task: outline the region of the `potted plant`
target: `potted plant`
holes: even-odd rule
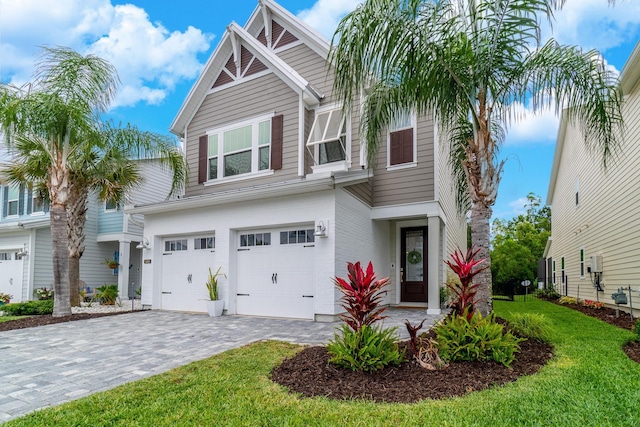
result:
[[[119,267],[119,263],[114,259],[112,258],[107,258],[102,262],[106,265],[111,269],[115,269]]]
[[[13,297],[12,295],[3,293],[0,292],[0,306],[10,302],[10,301]]]
[[[218,280],[218,276],[224,276],[226,279],[226,274],[220,273],[221,267],[219,267],[216,272],[217,273],[213,274],[210,267],[209,272],[208,278],[205,284],[207,288],[209,295],[209,299],[206,303],[209,316],[214,317],[221,316],[223,311],[224,305],[224,301],[219,299]]]

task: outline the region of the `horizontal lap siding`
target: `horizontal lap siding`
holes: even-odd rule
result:
[[[298,148],[298,113],[299,97],[293,90],[273,74],[264,76],[209,94],[188,126],[188,132],[186,150],[187,160],[190,168],[186,196],[192,196],[275,182],[285,181],[297,178]],[[198,138],[210,130],[265,114],[284,114],[284,127],[283,168],[269,176],[209,186],[198,185]]]
[[[374,170],[373,198],[375,206],[384,206],[429,201],[434,200],[434,162],[433,121],[429,118],[420,117],[418,121],[417,146],[417,166],[393,171],[387,171],[387,138],[385,134],[377,156],[377,164]]]
[[[640,286],[640,225],[638,221],[638,207],[640,203],[640,187],[637,183],[637,165],[640,158],[640,122],[640,92],[637,87],[635,92],[630,95],[624,109],[624,116],[627,129],[627,134],[616,159],[609,160],[607,170],[603,169],[601,152],[587,149],[578,130],[568,127],[552,202],[552,235],[553,243],[550,254],[556,262],[556,283],[564,294],[564,288],[561,283],[561,257],[565,256],[565,273],[569,279],[568,294],[576,296],[579,288],[580,298],[596,299],[587,269],[590,256],[600,254],[603,258],[603,280],[605,284],[605,292],[600,294],[600,301],[612,303],[610,296],[618,287],[632,285],[637,291]],[[583,248],[585,252],[585,279],[580,279],[579,250]],[[579,207],[575,205],[575,179],[579,178]],[[636,292],[633,303],[640,305],[640,298]]]
[[[467,231],[466,218],[464,214],[459,212],[456,200],[456,190],[451,170],[450,160],[449,141],[443,138],[436,142],[436,148],[438,151],[438,199],[441,207],[447,219],[446,230],[446,237],[444,251],[444,258],[448,259],[450,254],[459,248],[463,250],[467,248]],[[443,272],[443,283],[446,278]]]

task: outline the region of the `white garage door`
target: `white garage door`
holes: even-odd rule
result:
[[[23,271],[23,260],[16,257],[16,251],[0,251],[0,292],[12,295],[13,297],[11,302],[22,302]]]
[[[315,285],[314,276],[315,265],[314,260],[314,245],[313,226],[306,226],[255,232],[238,232],[237,281],[237,314],[279,317],[313,319],[314,315],[313,302]]]
[[[209,268],[215,273],[217,268],[215,264],[215,237],[208,235],[199,235],[165,239],[163,243],[162,268],[162,290],[161,307],[165,310],[200,312],[207,312],[205,302],[208,298],[208,292],[205,284],[207,280]]]

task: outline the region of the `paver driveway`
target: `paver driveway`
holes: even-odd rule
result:
[[[28,329],[0,332],[0,422],[46,407],[55,405],[152,375],[256,341],[270,339],[309,344],[322,344],[332,338],[337,323],[316,323],[310,321],[229,316],[211,318],[206,315],[156,311],[146,311],[50,325]],[[426,316],[425,310],[409,309],[390,309],[385,324],[389,326],[401,325],[404,318],[416,323],[427,317],[425,327],[432,324],[441,316]],[[397,329],[402,337],[407,337],[405,327]]]

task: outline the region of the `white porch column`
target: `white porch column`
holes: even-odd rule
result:
[[[428,307],[427,314],[441,314],[440,303],[439,281],[440,261],[440,246],[441,242],[440,233],[440,218],[436,216],[428,217],[428,246],[427,251],[428,257],[427,261],[428,265]]]
[[[118,283],[119,297],[123,300],[127,300],[129,296],[128,297],[128,292],[130,257],[130,241],[121,240],[119,243],[119,258],[118,279]]]

